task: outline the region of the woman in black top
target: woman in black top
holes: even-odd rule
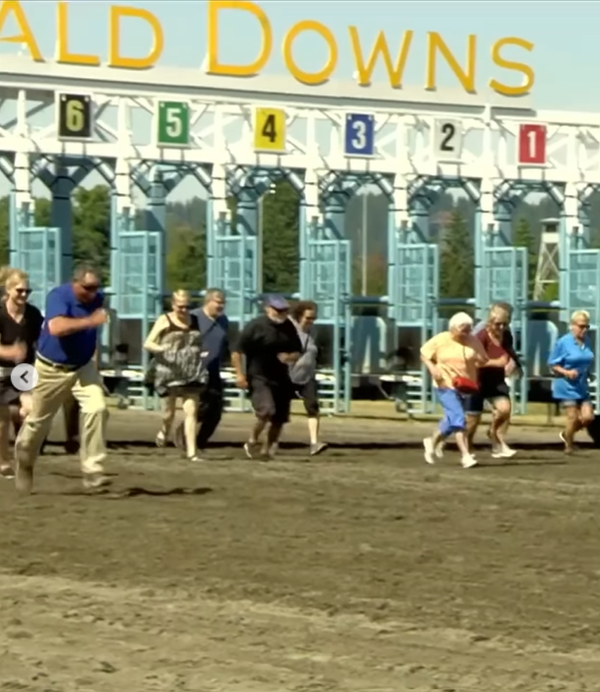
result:
[[[4,290],[0,303],[0,474],[6,477],[13,477],[9,454],[9,429],[11,418],[19,425],[29,412],[31,399],[30,394],[15,389],[11,381],[11,373],[15,366],[25,362],[33,366],[35,359],[35,347],[40,334],[43,318],[41,312],[27,301],[31,292],[28,275],[23,271],[8,267],[0,270],[0,284]]]
[[[184,416],[184,434],[187,459],[191,461],[200,461],[197,448],[197,416],[201,386],[206,374],[203,364],[202,338],[197,316],[190,314],[190,297],[188,291],[178,290],[172,294],[172,310],[159,316],[151,330],[144,344],[144,348],[153,356],[155,367],[153,375],[153,388],[163,400],[163,419],[161,428],[156,437],[156,444],[160,447],[166,446],[174,420],[177,399],[181,397]]]

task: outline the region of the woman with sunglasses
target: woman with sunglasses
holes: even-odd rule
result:
[[[555,377],[552,384],[553,396],[562,406],[566,415],[565,429],[560,433],[560,438],[563,442],[567,454],[573,453],[574,435],[588,426],[594,418],[594,411],[590,399],[588,383],[594,357],[589,338],[590,314],[583,310],[574,312],[571,316],[569,332],[557,340],[550,356],[548,363]]]
[[[480,422],[486,400],[492,406],[493,415],[488,434],[492,442],[492,458],[511,458],[517,452],[508,446],[505,440],[511,417],[511,406],[510,393],[506,378],[516,372],[520,367],[518,357],[514,351],[512,336],[510,332],[511,313],[507,306],[495,303],[489,310],[487,319],[481,328],[475,331],[475,335],[481,342],[489,358],[487,366],[478,371],[479,390],[466,397],[465,405],[467,416],[467,434],[469,449],[473,451],[473,440]]]
[[[31,409],[31,398],[29,392],[21,392],[14,388],[11,381],[11,373],[14,367],[22,363],[33,365],[35,360],[35,347],[41,331],[43,317],[39,309],[27,302],[31,292],[28,275],[21,270],[5,267],[0,272],[0,284],[4,290],[0,305],[0,474],[8,478],[15,477],[10,461],[9,450],[10,422],[18,429]]]
[[[186,455],[189,461],[200,461],[197,449],[197,437],[196,433],[199,398],[203,382],[206,378],[203,364],[202,337],[197,316],[190,314],[190,297],[188,291],[178,290],[172,294],[172,310],[160,316],[155,323],[144,344],[144,348],[153,355],[154,365],[152,376],[154,390],[163,400],[163,415],[162,426],[156,437],[156,445],[161,448],[166,446],[174,420],[177,400],[182,398],[184,415],[184,432]]]

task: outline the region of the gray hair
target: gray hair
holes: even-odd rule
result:
[[[100,280],[100,274],[98,270],[92,265],[87,263],[80,263],[75,266],[72,276],[73,281],[81,281],[88,275],[93,275],[96,279]]]
[[[221,289],[217,288],[209,288],[205,291],[204,300],[205,304],[217,298],[225,299],[225,294]]]
[[[451,317],[448,324],[448,328],[450,331],[459,329],[466,326],[473,327],[473,320],[471,316],[465,312],[458,312]]]

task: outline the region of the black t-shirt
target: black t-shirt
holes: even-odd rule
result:
[[[254,319],[247,324],[239,336],[236,351],[246,355],[246,374],[248,378],[259,377],[274,382],[289,382],[289,366],[281,362],[277,356],[283,353],[302,353],[302,346],[296,329],[291,321],[287,320],[280,324],[273,322],[265,315]]]
[[[5,301],[0,301],[0,344],[5,346],[14,344],[21,341],[27,345],[27,356],[24,362],[29,364],[33,364],[35,360],[35,347],[39,337],[44,319],[39,309],[30,304],[26,305],[24,314],[21,321],[17,322],[8,314]],[[13,367],[16,363],[0,359],[0,367]]]

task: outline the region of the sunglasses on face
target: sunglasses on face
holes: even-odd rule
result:
[[[190,306],[188,305],[177,305],[176,308],[176,310],[186,311],[189,310]]]
[[[32,293],[32,289],[15,289],[15,291],[18,295],[23,296],[28,296]]]
[[[510,325],[509,324],[508,322],[493,322],[494,326],[500,327],[502,328],[506,328]]]
[[[591,327],[590,326],[589,324],[576,324],[575,326],[580,329],[583,330],[587,330]]]
[[[100,289],[98,284],[81,284],[81,288],[85,291],[89,293],[96,292]]]

